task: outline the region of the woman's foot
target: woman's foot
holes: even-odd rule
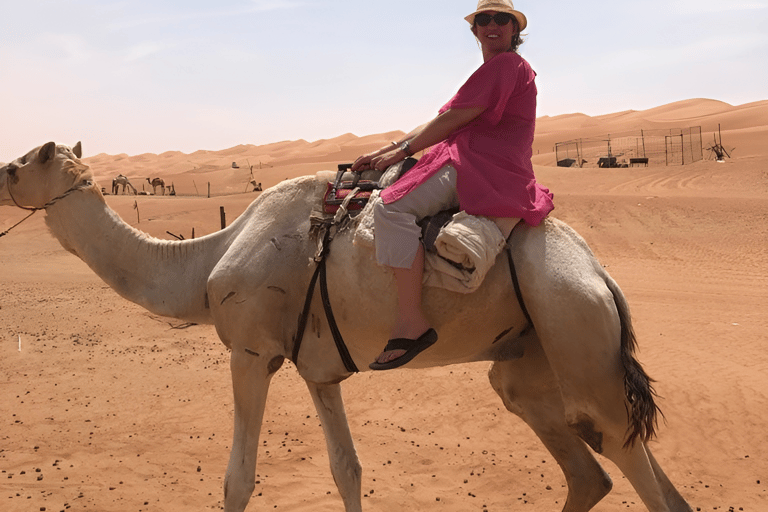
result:
[[[390,333],[390,339],[405,339],[416,340],[431,328],[429,322],[422,315],[418,315],[418,311],[411,313],[414,317],[410,319],[407,325],[401,325],[394,327]],[[385,349],[376,359],[377,363],[387,363],[402,356],[407,351],[403,349],[389,350]]]
[[[435,343],[438,338],[436,330],[429,328],[419,336],[414,338],[405,338],[401,337],[390,339],[387,344],[383,353],[379,356],[375,362],[370,364],[369,367],[374,370],[385,370],[399,367],[409,362],[420,353]]]

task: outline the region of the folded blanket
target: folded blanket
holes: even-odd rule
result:
[[[487,272],[493,265],[498,255],[504,247],[505,240],[496,224],[491,220],[484,217],[472,216],[462,211],[455,214],[450,222],[441,229],[435,241],[436,254],[431,252],[426,253],[424,284],[428,286],[439,287],[462,293],[471,293],[481,285]]]
[[[374,221],[373,208],[377,202],[381,201],[379,196],[380,190],[374,190],[371,195],[368,202],[354,220],[358,223],[353,237],[353,244],[366,247],[374,247]]]
[[[425,286],[438,287],[461,293],[471,293],[478,288],[504,246],[505,240],[501,232],[494,222],[486,218],[469,215],[464,212],[458,212],[447,225],[442,228],[435,241],[437,253],[427,252],[425,260],[424,281]],[[380,200],[377,190],[371,197],[369,202],[358,216],[353,242],[356,245],[374,247],[373,205]]]

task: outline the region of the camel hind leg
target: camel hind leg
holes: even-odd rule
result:
[[[568,493],[563,512],[588,512],[613,488],[611,480],[587,446],[566,424],[563,403],[557,383],[535,335],[531,333],[525,340],[524,354],[522,358],[493,364],[489,372],[489,377],[492,387],[501,398],[507,409],[520,417],[530,426],[560,466],[567,482]]]
[[[622,364],[619,317],[611,306],[613,299],[606,287],[604,295],[593,288],[591,297],[569,298],[570,308],[558,308],[555,314],[550,313],[556,321],[541,321],[537,326],[542,345],[556,377],[564,404],[565,421],[569,428],[595,451],[612,460],[629,480],[650,512],[670,512],[644,447],[647,430],[634,442],[626,444],[628,432],[630,436],[637,433],[637,425],[630,421],[642,404],[636,401],[632,404],[626,395],[625,380],[625,369]],[[531,313],[536,324],[537,313]],[[647,388],[642,395],[650,396]],[[632,399],[639,400],[642,396],[636,395]]]
[[[611,436],[605,446],[605,455],[617,464],[633,485],[650,510],[655,510],[649,502],[654,504],[660,492],[658,510],[668,510],[672,512],[690,512],[692,509],[668,478],[651,452],[647,441],[655,435],[657,409],[654,399],[655,395],[650,379],[634,356],[636,343],[629,312],[629,307],[622,292],[610,276],[605,276],[605,283],[612,296],[621,327],[620,333],[621,347],[620,355],[621,365],[624,371],[624,385],[628,426],[621,443],[617,442],[617,436]],[[652,479],[647,476],[649,466],[653,475]],[[649,501],[643,496],[650,496]]]
[[[333,477],[344,503],[346,512],[362,512],[361,493],[361,484],[362,468],[358,459],[349,427],[342,399],[340,384],[318,384],[307,382],[308,387],[320,419],[325,436]]]
[[[550,221],[541,229],[525,229],[513,234],[515,262],[517,266],[522,294],[562,397],[565,421],[569,428],[595,451],[612,460],[624,474],[650,512],[688,511],[688,505],[669,501],[664,481],[659,479],[646,449],[645,442],[654,435],[657,410],[649,378],[634,357],[635,343],[626,300],[616,284],[605,272],[578,235],[562,223]]]
[[[645,448],[649,459],[660,485],[665,498],[670,509],[675,512],[692,512],[692,508],[682,496],[669,479],[664,472],[651,452],[647,444]]]

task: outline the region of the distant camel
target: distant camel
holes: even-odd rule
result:
[[[148,182],[153,188],[153,194],[156,195],[156,193],[157,187],[161,187],[162,193],[162,195],[165,195],[165,184],[163,179],[159,178],[153,178],[151,181],[150,178],[145,178]]]
[[[255,180],[251,180],[250,183],[253,187],[252,191],[262,191],[262,186],[261,182],[258,182],[258,184]]]
[[[340,383],[357,371],[356,365],[374,360],[392,326],[396,301],[393,275],[374,263],[373,248],[353,243],[354,229],[338,230],[327,260],[328,286],[339,328],[347,342],[341,356],[330,329],[312,321],[300,353],[298,344],[304,329],[302,310],[316,318],[321,307],[304,301],[318,247],[310,235],[310,219],[328,186],[329,173],[281,182],[259,195],[239,218],[220,231],[193,240],[173,241],[156,239],[126,224],[104,201],[82,156],[81,143],[71,147],[50,142],[0,168],[0,204],[46,210],[46,223],[61,245],[81,259],[121,295],[158,315],[214,325],[220,338],[231,350],[230,366],[234,396],[234,433],[229,464],[224,481],[224,511],[243,512],[254,490],[259,439],[271,379],[289,356],[308,387],[325,434],[331,471],[347,512],[362,512],[362,471],[343,404]],[[650,378],[635,357],[636,341],[625,296],[576,231],[551,216],[537,227],[521,224],[510,234],[508,259],[501,254],[480,288],[468,295],[435,288],[424,289],[424,308],[440,335],[439,343],[409,364],[412,369],[491,360],[490,383],[507,410],[516,414],[532,428],[563,470],[567,491],[563,512],[589,512],[611,489],[613,483],[592,452],[611,460],[624,474],[650,512],[691,512],[691,508],[674,487],[649,449],[659,415]],[[483,435],[483,424],[477,413],[475,423],[461,427],[474,436]],[[227,416],[224,406],[205,414]],[[410,400],[418,407],[417,389]]]
[[[588,162],[584,159],[578,160],[571,158],[565,158],[557,161],[557,167],[584,167],[582,166]]]
[[[137,194],[136,188],[132,185],[127,177],[121,174],[112,180],[112,193],[116,196],[121,185],[122,187],[122,193],[125,194],[126,187],[131,191],[133,195]]]

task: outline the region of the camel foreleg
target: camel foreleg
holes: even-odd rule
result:
[[[588,512],[612,489],[612,481],[587,446],[566,424],[562,398],[556,380],[537,340],[533,334],[525,343],[524,356],[519,359],[494,363],[488,373],[492,387],[501,398],[506,408],[517,415],[529,425],[558,463],[564,474],[569,492],[562,512]]]
[[[357,455],[348,423],[342,398],[340,384],[318,384],[307,382],[308,387],[321,421],[326,440],[331,469],[335,482],[343,500],[346,512],[362,512],[361,493],[361,482],[362,468]]]
[[[234,437],[224,485],[224,512],[244,512],[255,487],[255,472],[260,431],[270,382],[272,377],[283,362],[283,356],[262,354],[235,347],[232,352],[230,365],[234,396]]]

